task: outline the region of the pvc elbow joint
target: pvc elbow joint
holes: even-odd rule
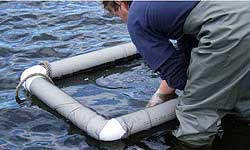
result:
[[[22,83],[24,80],[23,87],[30,92],[30,86],[33,80],[38,77],[42,77],[40,76],[33,76],[27,79],[26,78],[31,75],[33,74],[40,73],[46,75],[46,71],[47,72],[45,68],[44,67],[40,65],[35,65],[37,66],[33,66],[27,69],[22,73],[20,79]],[[24,81],[25,80],[27,81]]]
[[[122,127],[120,123],[115,119],[110,119],[112,120],[109,120],[102,130],[99,135],[99,139],[103,141],[113,141],[121,139],[122,137],[126,132]]]

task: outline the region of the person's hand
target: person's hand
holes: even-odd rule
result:
[[[169,100],[176,98],[178,96],[174,93],[169,94],[165,94],[165,93],[160,91],[160,89],[158,89],[153,95],[146,106],[147,108],[150,107],[157,105],[166,101]]]

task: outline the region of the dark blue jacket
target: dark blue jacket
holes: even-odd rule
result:
[[[178,2],[170,1],[133,1],[129,8],[128,21],[128,28],[132,41],[136,45],[137,49],[144,59],[149,66],[155,71],[159,71],[162,79],[167,81],[168,85],[173,88],[184,89],[186,83],[187,77],[187,69],[189,64],[190,50],[198,43],[195,39],[188,36],[183,33],[183,26],[186,19],[189,14],[193,8],[197,5],[198,1],[176,1]],[[174,47],[172,43],[168,39],[178,40],[178,48]]]

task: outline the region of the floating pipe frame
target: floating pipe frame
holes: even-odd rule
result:
[[[51,108],[55,110],[69,120],[78,127],[92,137],[98,140],[107,141],[113,141],[128,137],[130,135],[141,131],[146,130],[175,118],[175,107],[177,103],[177,99],[171,100],[150,108],[146,108],[135,112],[108,120],[91,109],[81,104],[76,100],[64,92],[41,76],[36,76],[28,79],[23,84],[24,88],[37,97]],[[131,56],[136,55],[137,53],[135,46],[131,43],[121,45],[100,50],[64,59],[50,63],[51,74],[51,78],[60,77],[91,68],[107,63]],[[38,73],[47,74],[47,70],[41,65],[37,65],[25,70],[21,76],[21,81],[31,74]]]

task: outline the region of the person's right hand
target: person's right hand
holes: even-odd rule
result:
[[[153,95],[146,106],[147,108],[150,107],[157,105],[166,101],[169,100],[176,98],[178,96],[174,93],[168,94],[166,94],[160,91],[160,89],[158,89]]]

